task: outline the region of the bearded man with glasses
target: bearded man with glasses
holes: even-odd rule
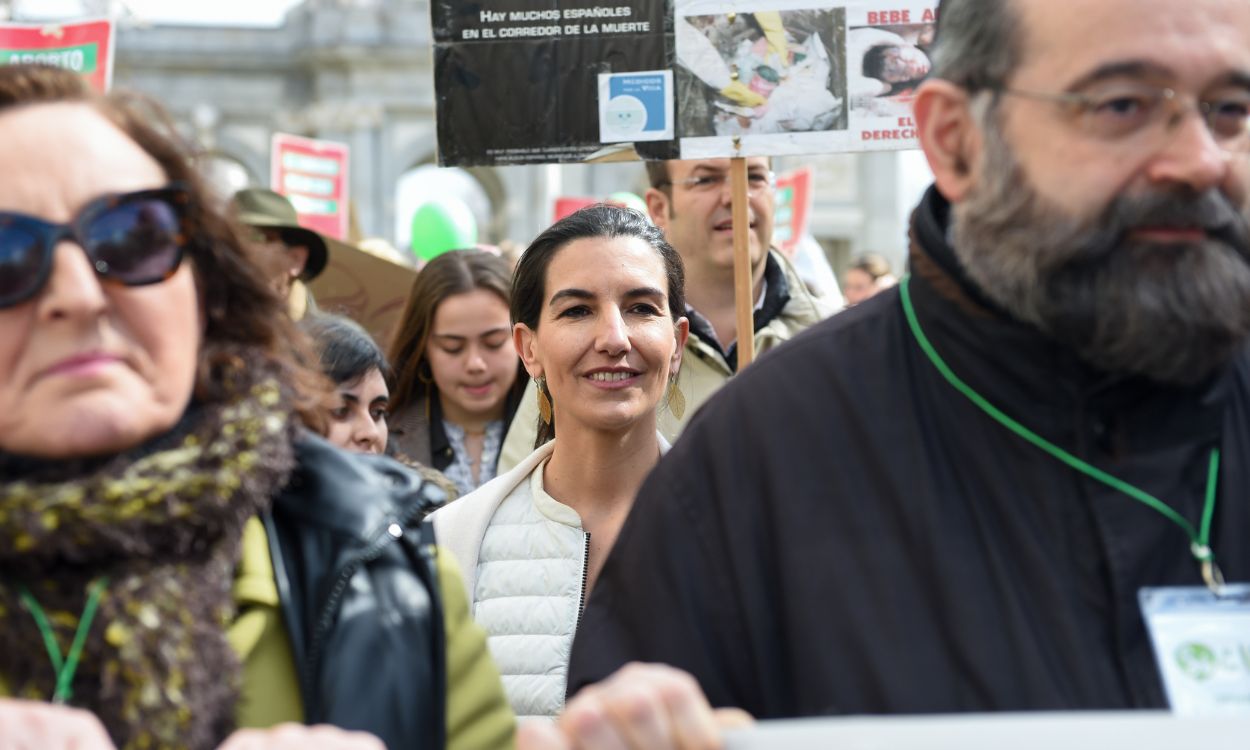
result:
[[[1218,609],[1250,597],[1250,563],[1250,231],[1246,220],[1250,185],[1250,1],[1229,0],[943,0],[931,77],[917,92],[915,121],[936,182],[912,216],[910,278],[787,344],[723,390],[694,420],[644,485],[585,611],[569,670],[571,693],[628,661],[663,661],[693,673],[715,706],[739,706],[760,718],[821,714],[1154,708],[1227,711],[1235,694],[1178,674],[1171,644],[1178,632],[1156,617],[1160,597],[1181,586],[1177,615],[1221,645],[1245,642],[1192,602]]]

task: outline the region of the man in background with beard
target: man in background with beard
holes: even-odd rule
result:
[[[707,404],[645,484],[593,592],[573,648],[570,694],[632,660],[666,662],[692,673],[715,706],[737,706],[763,718],[820,714],[1151,708],[1169,705],[1138,594],[1151,587],[1186,586],[1199,593],[1250,577],[1250,248],[1246,216],[1250,163],[1250,0],[944,0],[931,79],[918,92],[915,120],[936,182],[912,217],[911,275],[901,285],[815,327],[750,367]]]

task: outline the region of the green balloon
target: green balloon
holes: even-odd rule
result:
[[[419,259],[427,261],[447,251],[474,247],[477,243],[477,225],[470,209],[462,200],[455,198],[445,198],[422,204],[412,217],[410,248]]]

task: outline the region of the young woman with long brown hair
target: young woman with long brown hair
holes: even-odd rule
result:
[[[504,259],[486,252],[467,250],[440,254],[421,270],[412,288],[389,357],[395,369],[395,387],[391,397],[390,438],[393,448],[415,461],[443,472],[465,495],[494,477],[501,444],[525,383],[512,342],[509,308],[511,273]]]

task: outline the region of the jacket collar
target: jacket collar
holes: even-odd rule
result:
[[[300,518],[309,525],[332,530],[353,537],[362,545],[373,541],[393,523],[416,517],[437,507],[446,498],[441,489],[423,481],[417,473],[389,457],[349,453],[332,445],[320,436],[303,431],[294,442],[297,465],[286,487],[275,499],[275,508]],[[363,502],[360,498],[374,498],[378,501]]]
[[[430,418],[428,425],[429,433],[431,460],[431,465],[440,471],[444,470],[450,466],[454,457],[454,451],[444,425],[443,415],[441,405],[441,398],[432,393],[428,398]]]
[[[759,331],[782,314],[791,299],[791,283],[774,252],[770,251],[766,258],[764,274],[764,295],[755,307],[753,315],[754,333]],[[695,309],[687,304],[687,316],[690,323],[690,333],[723,357],[733,372],[737,370],[737,351],[736,342],[725,349],[717,337],[709,321]]]
[[[441,471],[449,466],[453,457],[451,444],[443,424],[440,398],[423,396],[407,406],[390,414],[388,420],[392,439],[388,441],[388,449],[394,447],[399,448],[406,458]],[[398,447],[402,438],[402,448]]]
[[[911,225],[911,294],[918,321],[941,356],[958,376],[992,403],[1044,435],[1058,438],[1096,423],[1117,436],[1107,440],[1119,447],[1137,449],[1156,440],[1175,440],[1176,432],[1166,436],[1153,426],[1164,423],[1180,426],[1186,431],[1218,434],[1222,419],[1232,367],[1193,387],[1164,386],[1139,377],[1095,371],[1066,346],[1029,324],[1018,321],[989,300],[964,271],[947,239],[951,205],[931,186],[913,215]],[[1073,419],[1073,409],[1085,419],[1087,425]],[[889,296],[897,304],[896,293]]]

